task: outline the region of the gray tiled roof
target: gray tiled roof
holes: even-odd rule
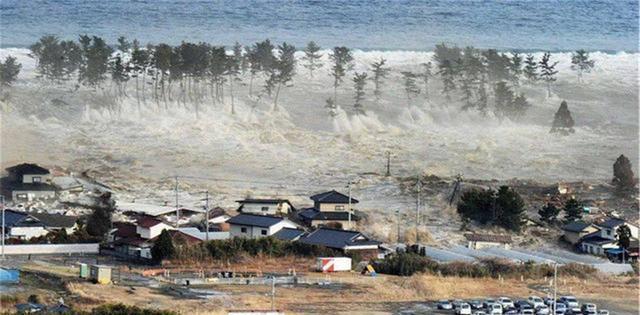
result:
[[[581,221],[577,220],[579,221],[574,221],[565,225],[562,229],[566,231],[573,232],[580,232],[584,230],[586,228],[592,224]]]
[[[244,214],[240,214],[230,219],[226,222],[230,224],[251,226],[264,227],[269,227],[274,225],[284,220],[283,218],[279,217],[263,215]]]
[[[324,220],[345,221],[349,221],[349,212],[345,211],[319,211],[314,208],[309,208],[300,212],[299,214],[303,219],[310,220]],[[352,213],[351,216],[351,220],[356,221],[360,219],[356,214]]]
[[[38,213],[29,213],[34,217],[43,223],[47,227],[65,228],[69,228],[73,227],[78,219],[78,217],[74,216],[67,216],[58,214]]]
[[[343,194],[334,190],[314,195],[310,197],[314,202],[321,203],[349,203],[349,196]],[[355,204],[359,202],[358,200],[352,197],[350,203]]]
[[[615,228],[625,223],[625,220],[617,218],[610,218],[600,224],[597,225],[599,226],[609,228]]]
[[[325,246],[330,248],[339,249],[343,249],[348,246],[369,245],[378,245],[382,243],[370,239],[361,233],[357,231],[342,230],[325,228],[320,228],[300,239],[301,242],[309,244]]]
[[[304,230],[288,228],[284,228],[279,231],[272,236],[274,237],[281,240],[291,241],[295,240],[304,234],[305,232]]]

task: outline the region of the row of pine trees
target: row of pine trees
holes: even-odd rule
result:
[[[248,97],[253,100],[267,96],[271,98],[274,110],[278,110],[278,101],[283,90],[293,85],[299,65],[303,67],[311,79],[324,67],[328,67],[332,81],[333,95],[325,101],[330,115],[337,115],[338,103],[338,90],[349,76],[353,89],[353,102],[349,105],[356,114],[365,115],[365,104],[368,100],[367,87],[370,81],[373,86],[373,101],[380,102],[392,71],[383,57],[366,66],[366,71],[356,72],[352,50],[343,46],[334,48],[328,52],[328,64],[324,64],[322,48],[312,41],[303,48],[303,57],[296,58],[296,47],[285,42],[277,46],[268,39],[245,46],[237,43],[229,50],[225,47],[202,42],[198,43],[186,42],[173,46],[164,43],[141,46],[137,40],[130,41],[121,36],[115,45],[108,45],[105,40],[97,36],[81,35],[77,41],[63,40],[48,34],[30,47],[32,57],[36,59],[38,76],[47,82],[58,83],[69,81],[77,82],[76,88],[84,86],[113,95],[116,100],[134,96],[139,109],[151,103],[159,109],[175,105],[193,108],[197,117],[203,105],[229,104],[232,115],[236,113],[235,102],[238,86],[248,86]],[[502,53],[492,49],[483,50],[472,47],[462,48],[440,44],[435,47],[433,60],[419,64],[416,70],[399,72],[408,107],[431,98],[430,91],[437,88],[448,102],[461,102],[463,110],[475,109],[486,114],[491,108],[498,117],[519,119],[531,105],[523,93],[517,93],[518,89],[523,83],[533,84],[540,81],[545,83],[549,94],[558,72],[549,52],[545,53],[539,61],[532,54]],[[12,85],[20,71],[20,66],[13,57],[8,57],[0,66],[0,76],[3,86]],[[579,80],[595,66],[585,50],[579,50],[572,54],[572,69],[577,71]],[[131,85],[136,86],[132,96]]]

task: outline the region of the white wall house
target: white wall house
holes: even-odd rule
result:
[[[48,233],[44,224],[34,217],[24,212],[7,209],[6,208],[4,220],[6,237],[9,238],[25,239],[26,240],[44,235]]]
[[[610,218],[597,225],[600,229],[600,237],[613,240],[617,239],[617,230],[621,225],[626,225],[629,229],[633,238],[638,238],[638,233],[639,231],[638,227],[625,221],[626,220],[615,218]]]
[[[240,215],[233,217],[226,222],[230,224],[230,236],[235,237],[258,238],[270,236],[285,228],[290,228],[294,229],[298,227],[292,222],[287,219],[279,217],[262,215],[246,214],[240,214]]]
[[[160,235],[163,230],[172,230],[173,227],[159,220],[149,217],[144,217],[139,219],[136,225],[136,232],[141,238],[146,239],[151,239],[156,237]]]
[[[269,215],[286,215],[290,213],[293,209],[292,205],[288,200],[284,199],[246,199],[242,200],[237,201],[240,205],[237,212],[244,213],[254,214]]]

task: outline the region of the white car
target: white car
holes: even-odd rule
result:
[[[544,306],[545,304],[543,299],[537,296],[530,296],[527,301],[534,309],[536,309],[541,306]]]
[[[460,303],[456,309],[456,314],[463,315],[471,315],[472,313],[470,304],[466,303]]]
[[[493,315],[495,314],[502,315],[503,311],[502,305],[497,303],[493,303],[492,305],[491,303],[487,309],[487,310],[489,314]]]
[[[598,313],[598,315],[610,315],[610,312],[607,310],[605,310],[601,309]]]
[[[502,305],[503,309],[510,308],[515,308],[514,303],[510,298],[506,297],[501,297],[497,299],[496,303],[497,303]]]
[[[537,307],[535,310],[536,315],[546,315],[550,314],[550,309],[547,305],[544,305]]]
[[[579,303],[575,297],[571,296],[561,296],[560,301],[566,305],[568,310],[572,312],[573,313],[579,314],[581,311],[579,305]]]

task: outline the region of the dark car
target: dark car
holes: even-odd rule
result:
[[[484,308],[482,301],[476,300],[472,300],[468,302],[471,307],[475,310],[479,310]]]

